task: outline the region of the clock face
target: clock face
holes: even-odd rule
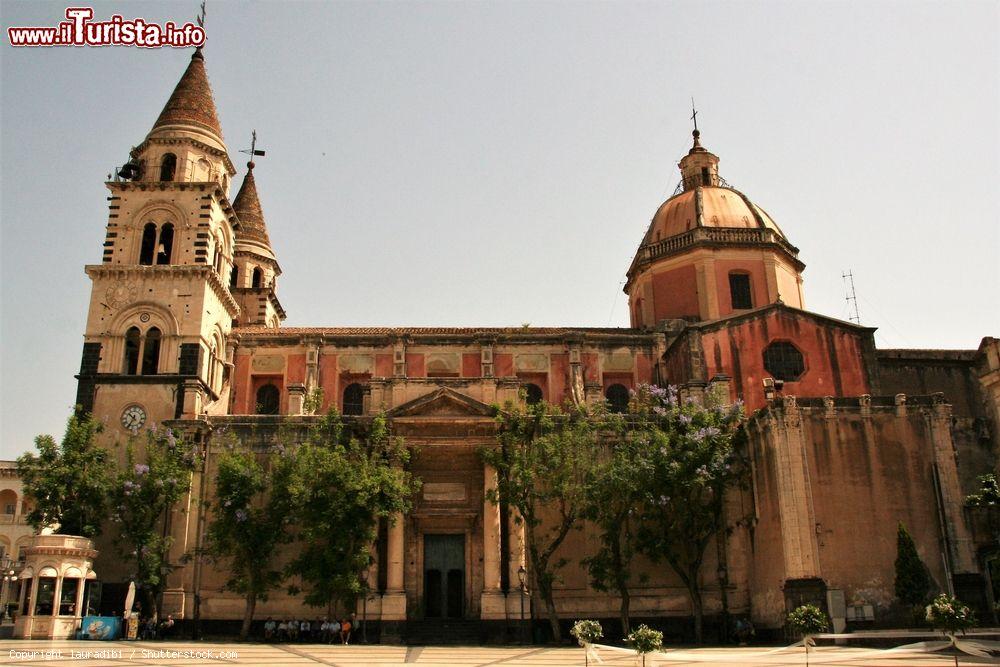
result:
[[[127,430],[135,434],[142,428],[146,421],[147,416],[145,410],[140,405],[131,405],[124,409],[121,418],[122,426]]]
[[[135,300],[138,294],[138,286],[134,283],[128,283],[124,281],[120,281],[108,288],[105,297],[110,308],[115,309],[127,305]]]

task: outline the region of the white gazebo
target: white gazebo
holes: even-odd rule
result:
[[[80,627],[85,610],[84,605],[89,596],[89,583],[97,577],[92,569],[93,561],[97,554],[90,539],[69,535],[50,534],[35,536],[25,552],[25,562],[20,574],[21,586],[18,611],[14,629],[14,638],[37,639],[60,639],[73,638]]]

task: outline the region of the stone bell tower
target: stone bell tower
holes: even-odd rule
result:
[[[129,160],[108,183],[109,214],[102,263],[85,267],[93,283],[78,386],[77,405],[104,422],[110,437],[124,436],[169,419],[224,411],[228,392],[227,338],[240,310],[228,287],[239,221],[227,196],[234,170],[225,145],[205,67],[204,55],[199,47],[148,135],[131,151]]]

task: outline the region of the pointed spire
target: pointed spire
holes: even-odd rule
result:
[[[187,68],[174,90],[153,127],[153,130],[166,125],[194,125],[213,132],[221,141],[223,136],[205,66],[201,47],[197,47]]]
[[[233,203],[233,208],[240,222],[240,227],[237,233],[237,244],[243,241],[254,241],[266,247],[273,254],[257,190],[253,170],[256,164],[252,161],[247,163],[248,171],[241,187]]]

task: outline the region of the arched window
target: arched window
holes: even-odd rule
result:
[[[611,412],[619,413],[623,413],[627,411],[630,398],[629,390],[623,384],[612,384],[606,389],[605,396],[609,404],[609,408]]]
[[[147,331],[143,345],[142,364],[142,369],[141,373],[144,375],[155,375],[158,370],[158,363],[160,350],[161,334],[160,330],[154,327]]]
[[[160,232],[156,263],[159,264],[170,264],[174,232],[174,228],[171,223],[167,223],[162,226]]]
[[[739,272],[733,272],[729,274],[729,282],[731,297],[732,308],[735,310],[742,309],[749,309],[753,307],[750,277],[747,273]]]
[[[156,235],[157,229],[155,223],[149,222],[144,226],[141,244],[139,264],[144,265],[153,265],[154,255],[156,247]]]
[[[252,288],[260,288],[262,280],[262,270],[258,267],[254,267],[252,274]]]
[[[765,369],[776,379],[786,381],[796,381],[805,371],[804,358],[801,352],[792,343],[781,341],[772,343],[765,348],[763,355]]]
[[[138,372],[138,368],[140,344],[140,330],[136,327],[132,327],[126,332],[125,339],[124,367],[123,372],[128,375],[136,375]]]
[[[217,376],[219,363],[217,351],[219,350],[216,342],[212,340],[208,358],[208,364],[207,379],[210,387],[215,388],[217,384]]]
[[[230,287],[235,289],[238,285],[238,267],[234,264],[231,271],[230,280]]]
[[[175,155],[171,153],[168,153],[163,156],[161,163],[160,176],[160,181],[174,181],[177,163],[177,159]]]
[[[363,404],[364,394],[364,389],[362,385],[358,383],[352,383],[346,387],[343,393],[343,409],[342,411],[344,415],[362,415],[364,408]]]
[[[279,415],[280,397],[278,388],[274,385],[269,383],[262,386],[258,389],[256,397],[256,413],[264,415]]]
[[[543,398],[543,393],[541,388],[537,384],[529,383],[524,386],[525,396],[525,400],[528,405],[534,405],[540,403]]]

